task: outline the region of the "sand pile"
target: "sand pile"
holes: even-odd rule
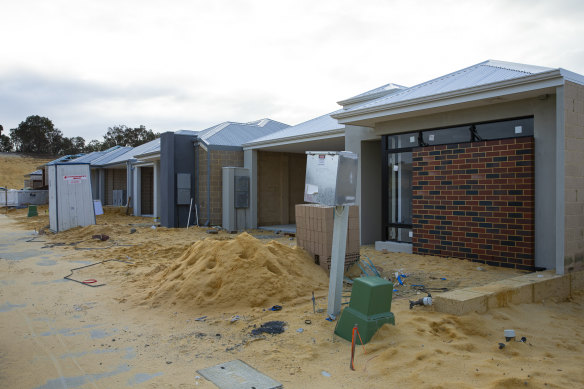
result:
[[[272,241],[266,244],[246,233],[244,233],[231,240],[222,240],[206,239],[195,243],[189,248],[167,269],[152,277],[151,287],[147,289],[146,301],[156,305],[172,303],[196,307],[261,307],[290,301],[302,296],[310,296],[312,291],[326,288],[328,281],[327,275],[319,266],[315,265],[306,252],[300,249],[288,246]]]

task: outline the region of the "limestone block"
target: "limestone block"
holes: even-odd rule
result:
[[[479,287],[471,288],[473,290],[487,294],[487,307],[490,309],[507,306],[511,304],[517,305],[518,304],[533,303],[533,282],[526,280],[512,278],[495,282]]]
[[[473,312],[479,312],[479,313],[487,311],[487,300],[488,294],[468,289],[460,289],[436,295],[433,298],[433,304],[436,311],[457,315],[462,315]]]
[[[568,298],[571,292],[570,285],[570,275],[557,275],[552,271],[546,271],[542,272],[533,273],[523,276],[521,276],[516,278],[532,281],[533,283],[533,302],[539,302],[548,298]]]
[[[584,291],[584,271],[577,271],[569,274],[571,278],[571,293],[580,292]]]

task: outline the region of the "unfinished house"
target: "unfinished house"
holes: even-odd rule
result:
[[[222,167],[243,167],[243,149],[241,145],[245,142],[278,131],[288,125],[269,119],[263,119],[254,122],[244,123],[226,122],[198,132],[188,131],[166,132],[161,135],[159,149],[135,154],[139,161],[144,164],[151,162],[156,170],[154,188],[164,188],[153,191],[160,200],[159,214],[161,226],[173,228],[196,224],[209,226],[222,224]]]
[[[285,229],[288,224],[293,231],[296,222],[295,205],[303,203],[307,151],[340,151],[345,150],[345,137],[346,125],[340,124],[332,116],[332,112],[282,130],[244,144],[245,156],[245,167],[251,171],[251,198],[250,207],[252,218],[248,228],[273,226]],[[394,93],[405,87],[394,84],[388,84],[339,102],[343,107],[349,108],[361,103]],[[365,170],[369,171],[371,167],[367,166]],[[360,128],[353,128],[355,132]]]
[[[361,233],[362,243],[376,242],[376,246],[383,249],[462,258],[491,265],[530,270],[555,268],[558,273],[584,267],[584,169],[582,165],[584,154],[584,76],[564,70],[490,60],[334,113],[333,117],[345,126],[345,149],[359,154],[361,161],[358,198],[361,209],[361,222],[375,227]]]
[[[132,149],[131,147],[115,146],[103,151],[92,152],[70,161],[72,163],[88,163],[90,167],[91,184],[92,196],[94,200],[100,200],[103,205],[125,205],[125,196],[119,195],[126,192],[126,172],[122,169],[116,169],[113,171],[103,168],[107,163]]]
[[[43,187],[43,173],[42,169],[39,169],[35,171],[28,174],[24,175],[24,188],[33,189],[39,189]]]

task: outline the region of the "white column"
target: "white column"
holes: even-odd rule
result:
[[[134,187],[133,194],[134,192],[133,203],[133,208],[134,216],[140,216],[141,212],[141,208],[140,197],[141,193],[140,189],[141,183],[141,168],[135,166],[134,171]]]
[[[158,187],[159,185],[159,173],[160,169],[159,165],[159,161],[155,161],[153,164],[153,213],[154,218],[158,217],[160,216],[159,209],[159,204],[160,200]]]

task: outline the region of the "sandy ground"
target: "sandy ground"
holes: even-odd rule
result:
[[[50,157],[35,157],[12,153],[0,153],[0,186],[10,189],[22,189],[24,185],[24,175],[38,170],[38,166],[40,166],[55,159]]]
[[[436,312],[428,307],[409,308],[408,299],[426,295],[411,285],[422,285],[432,293],[512,277],[522,272],[485,266],[455,259],[378,253],[368,246],[361,248],[386,278],[399,271],[408,275],[403,286],[397,286],[392,306],[397,326],[384,326],[367,346],[356,348],[356,372],[349,369],[350,343],[333,335],[334,323],[325,320],[325,312],[313,313],[311,291],[317,295],[317,308],[326,308],[327,275],[296,248],[294,238],[251,230],[245,237],[222,233],[211,235],[201,228],[179,229],[152,228],[153,220],[120,215],[117,209],[108,209],[96,225],[56,234],[34,235],[49,223],[43,207],[38,218],[27,218],[24,210],[12,211],[0,219],[0,388],[114,388],[121,387],[166,388],[216,387],[198,375],[197,370],[238,358],[288,387],[356,388],[361,387],[447,388],[584,387],[584,296],[580,294],[567,301],[554,301],[501,308],[486,313],[457,317]],[[284,334],[252,336],[251,331],[271,319],[287,322]],[[500,350],[504,329],[513,328],[519,337],[526,336],[527,342],[510,342]],[[72,269],[110,259],[115,260],[73,271],[73,279],[95,281],[96,288],[63,279]],[[110,238],[104,242],[91,236],[106,233]],[[282,311],[269,311],[273,304],[283,305]],[[251,271],[237,273],[243,265]]]

